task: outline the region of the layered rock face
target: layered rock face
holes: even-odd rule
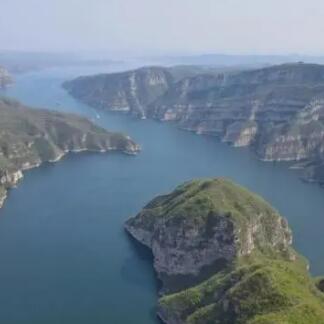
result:
[[[180,80],[173,75],[171,68],[145,68],[130,72],[81,78],[64,84],[72,95],[98,108],[113,110],[124,110],[142,117],[149,117],[164,121],[175,121],[180,127],[201,134],[211,134],[235,146],[252,146],[261,159],[269,161],[298,161],[305,160],[322,168],[323,153],[324,77],[324,65],[300,64],[288,64],[255,70],[223,74],[207,73],[184,77]],[[316,176],[319,172],[306,172],[309,177]]]
[[[38,166],[44,162],[55,162],[69,152],[91,151],[98,152],[103,152],[113,150],[117,150],[134,155],[139,150],[139,146],[126,135],[109,132],[95,125],[88,120],[74,115],[59,113],[51,111],[33,109],[26,107],[15,101],[0,97],[0,206],[3,202],[6,194],[6,189],[15,185],[22,176],[22,171],[28,169]]]
[[[127,231],[141,243],[152,249],[154,257],[154,265],[159,277],[167,282],[169,277],[190,275],[193,279],[203,273],[204,268],[215,265],[221,269],[232,263],[237,257],[250,255],[255,248],[262,249],[270,247],[274,249],[289,251],[289,247],[291,243],[291,234],[286,222],[272,208],[259,198],[253,198],[251,194],[227,180],[221,179],[190,182],[179,187],[175,191],[168,195],[158,197],[149,203],[136,217],[129,220],[126,224]]]
[[[146,118],[146,109],[151,104],[168,90],[173,81],[173,78],[168,70],[160,67],[153,67],[151,68],[144,68],[134,71],[89,77],[81,77],[71,82],[65,82],[63,86],[74,96],[86,103],[97,108],[115,111],[128,112],[134,115],[142,118]]]
[[[5,88],[7,86],[12,83],[12,79],[8,71],[4,68],[0,66],[0,89]]]
[[[324,323],[324,296],[321,292],[322,280],[313,280],[307,272],[307,265],[291,247],[292,235],[287,223],[271,206],[258,196],[226,179],[194,180],[177,187],[172,193],[155,198],[136,216],[127,221],[125,227],[132,237],[152,250],[155,269],[163,284],[162,296],[159,301],[158,313],[163,322],[170,324],[192,323],[199,324],[223,323],[227,324],[246,323],[262,324],[273,323]]]

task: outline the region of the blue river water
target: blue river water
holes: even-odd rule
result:
[[[324,274],[324,190],[316,185],[302,183],[299,171],[289,169],[287,164],[259,162],[248,149],[236,149],[218,142],[214,137],[200,136],[177,129],[174,125],[147,120],[138,120],[122,114],[98,112],[70,97],[61,87],[62,81],[84,74],[122,70],[132,66],[115,65],[104,67],[87,67],[55,68],[18,75],[14,86],[6,90],[4,94],[18,99],[30,105],[81,114],[109,129],[126,132],[142,146],[142,152],[137,156],[129,156],[117,153],[99,154],[72,154],[56,164],[47,164],[26,173],[24,179],[16,188],[11,190],[4,206],[0,211],[0,323],[11,324],[71,324],[75,323],[118,324],[157,324],[154,308],[157,300],[157,284],[152,267],[151,257],[147,252],[136,248],[123,231],[123,224],[128,217],[136,214],[144,204],[156,195],[170,191],[179,183],[196,177],[228,177],[258,193],[271,203],[287,218],[294,233],[294,246],[310,260],[312,274]]]

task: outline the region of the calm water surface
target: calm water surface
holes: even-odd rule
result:
[[[144,251],[138,251],[123,232],[123,223],[129,216],[133,215],[149,200],[157,194],[167,192],[183,181],[198,177],[222,176],[229,177],[266,198],[287,218],[294,232],[294,246],[310,260],[312,272],[316,274],[324,273],[324,190],[315,185],[306,184],[299,180],[299,171],[288,170],[287,165],[260,162],[246,149],[235,149],[217,142],[215,138],[199,136],[178,130],[172,125],[150,121],[136,120],[123,115],[99,112],[100,119],[95,110],[74,100],[59,87],[63,81],[82,74],[89,74],[101,71],[114,71],[129,68],[121,65],[104,68],[73,68],[51,69],[16,76],[16,85],[7,90],[5,94],[19,99],[31,105],[82,114],[110,129],[128,132],[144,149],[136,158],[117,153],[107,154],[87,154],[71,155],[59,163],[46,165],[28,172],[17,188],[10,191],[9,197],[0,213],[0,323],[13,324],[32,324],[45,323],[70,324],[74,323],[149,324],[157,323],[154,313],[157,289],[149,255]]]

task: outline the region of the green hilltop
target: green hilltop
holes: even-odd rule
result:
[[[126,228],[133,237],[152,249],[155,260],[155,268],[159,277],[164,285],[163,294],[158,303],[158,314],[165,323],[215,324],[324,324],[324,278],[314,278],[309,275],[307,261],[291,247],[292,237],[287,223],[264,199],[227,179],[207,179],[188,182],[176,188],[172,193],[154,198],[137,216],[127,221]],[[187,275],[179,265],[191,254],[193,255],[192,269],[198,264],[204,265],[198,258],[203,258],[208,251],[208,246],[215,249],[224,250],[222,256],[227,258],[223,266],[207,276],[202,276],[203,266],[188,286],[172,288],[171,276],[178,280]],[[224,227],[224,220],[234,225]],[[225,254],[234,249],[235,253]]]

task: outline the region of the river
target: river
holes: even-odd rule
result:
[[[196,177],[228,177],[258,193],[265,198],[287,218],[294,233],[294,246],[310,260],[312,274],[324,273],[324,190],[317,185],[302,183],[299,170],[290,170],[287,164],[259,162],[248,149],[236,149],[218,142],[214,137],[200,136],[177,129],[174,125],[147,120],[138,120],[123,114],[98,112],[70,97],[60,86],[63,81],[84,74],[122,70],[134,66],[121,64],[104,67],[74,67],[54,68],[17,75],[15,85],[5,91],[5,95],[16,98],[29,105],[82,114],[108,129],[126,132],[142,146],[142,152],[134,157],[116,153],[100,154],[74,154],[55,164],[47,164],[26,173],[24,179],[16,188],[11,190],[4,206],[0,211],[0,322],[8,324],[70,324],[74,323],[119,324],[157,324],[154,308],[157,300],[157,285],[149,253],[136,248],[123,231],[123,224],[128,217],[136,214],[144,204],[156,195],[170,191],[179,183]]]

